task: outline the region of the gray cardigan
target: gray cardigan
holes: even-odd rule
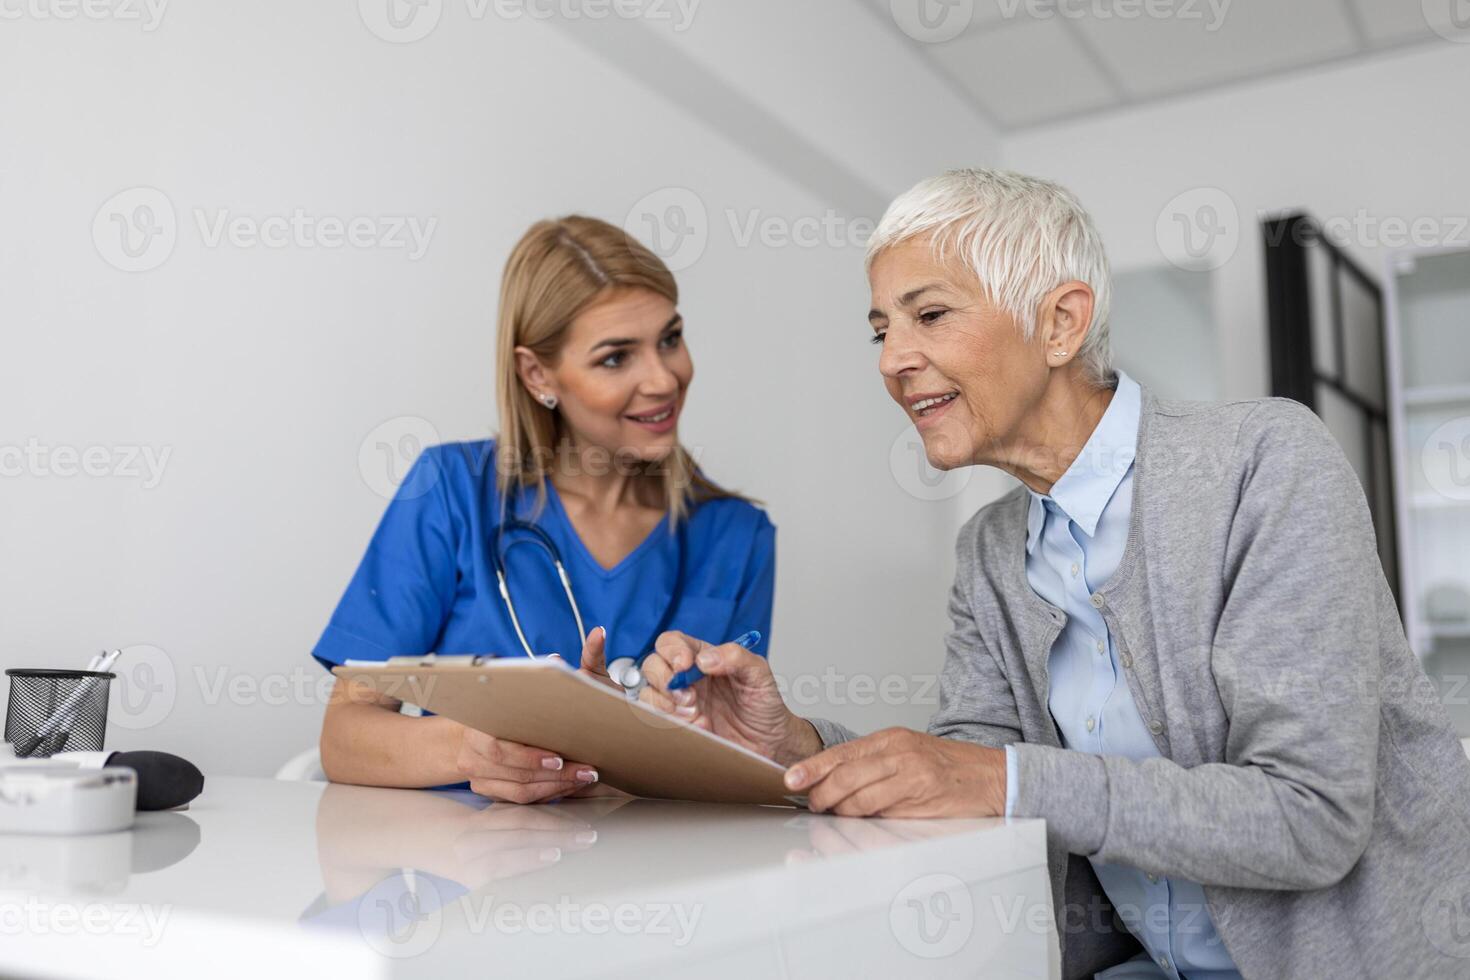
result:
[[[1047,820],[1051,881],[1066,977],[1087,976],[1137,950],[1110,910],[1083,854],[1201,883],[1218,932],[1244,977],[1470,977],[1470,766],[1431,684],[1409,646],[1380,564],[1362,486],[1317,416],[1293,401],[1277,399],[1212,404],[1159,402],[1145,391],[1139,432],[1130,536],[1118,570],[1095,597],[1120,653],[1127,683],[1163,757],[1141,761],[1063,750],[1048,708],[1048,655],[1065,617],[1031,590],[1024,570],[1028,493],[1021,487],[977,512],[961,531],[939,705],[930,733],[998,747],[1015,742],[1019,783],[1014,815]],[[835,723],[813,720],[827,745],[855,737]]]

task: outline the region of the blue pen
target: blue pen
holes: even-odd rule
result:
[[[696,665],[677,673],[671,678],[667,687],[668,691],[680,690],[690,686],[706,676]],[[762,635],[758,630],[751,630],[736,638],[733,642],[748,650],[752,649],[761,641]]]

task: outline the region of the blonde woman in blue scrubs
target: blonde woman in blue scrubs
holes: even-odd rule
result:
[[[617,227],[595,219],[575,216],[534,224],[512,251],[501,283],[497,361],[499,439],[432,446],[416,462],[389,506],[312,656],[325,666],[420,653],[559,656],[604,680],[606,661],[642,658],[665,629],[725,638],[758,629],[762,656],[769,638],[774,584],[774,528],[761,509],[705,479],[679,441],[677,427],[693,375],[674,278],[657,256]],[[544,749],[496,739],[439,716],[405,716],[391,699],[364,701],[339,681],[326,712],[320,743],[323,770],[335,782],[402,787],[430,787],[461,783],[492,799],[526,804],[597,791],[596,769]],[[567,568],[571,597],[556,574],[553,553]],[[503,568],[511,602],[499,592],[497,559]]]

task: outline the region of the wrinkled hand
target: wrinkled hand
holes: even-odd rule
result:
[[[975,817],[1003,815],[1006,795],[1006,766],[1004,750],[923,734],[904,728],[890,728],[823,751],[792,768],[785,777],[789,790],[806,792],[810,810],[846,816],[928,817]]]
[[[679,632],[667,632],[657,638],[654,652],[644,659],[641,670],[648,683],[639,696],[641,701],[746,747],[785,766],[821,750],[821,741],[811,724],[788,710],[765,658],[733,643],[716,646]],[[688,688],[672,692],[666,690],[673,675],[696,664],[706,676]]]

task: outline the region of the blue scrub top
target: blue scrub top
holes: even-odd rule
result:
[[[472,654],[521,657],[525,655],[499,593],[489,548],[502,512],[496,477],[493,440],[430,446],[416,461],[389,506],[312,655],[327,668],[347,660],[382,660],[395,655]],[[697,504],[675,532],[664,519],[631,553],[610,570],[599,565],[576,534],[554,488],[548,481],[546,504],[535,521],[557,546],[588,630],[600,625],[608,629],[607,658],[637,657],[651,650],[660,624],[718,644],[754,628],[763,634],[756,651],[764,656],[768,648],[774,589],[775,529],[761,509],[741,499],[723,498]],[[556,651],[574,666],[580,662],[581,645],[574,618],[550,559],[524,532],[505,535],[507,582],[525,636],[537,656]],[[529,522],[535,511],[535,490],[517,492],[515,516]],[[676,593],[678,607],[664,617]]]

